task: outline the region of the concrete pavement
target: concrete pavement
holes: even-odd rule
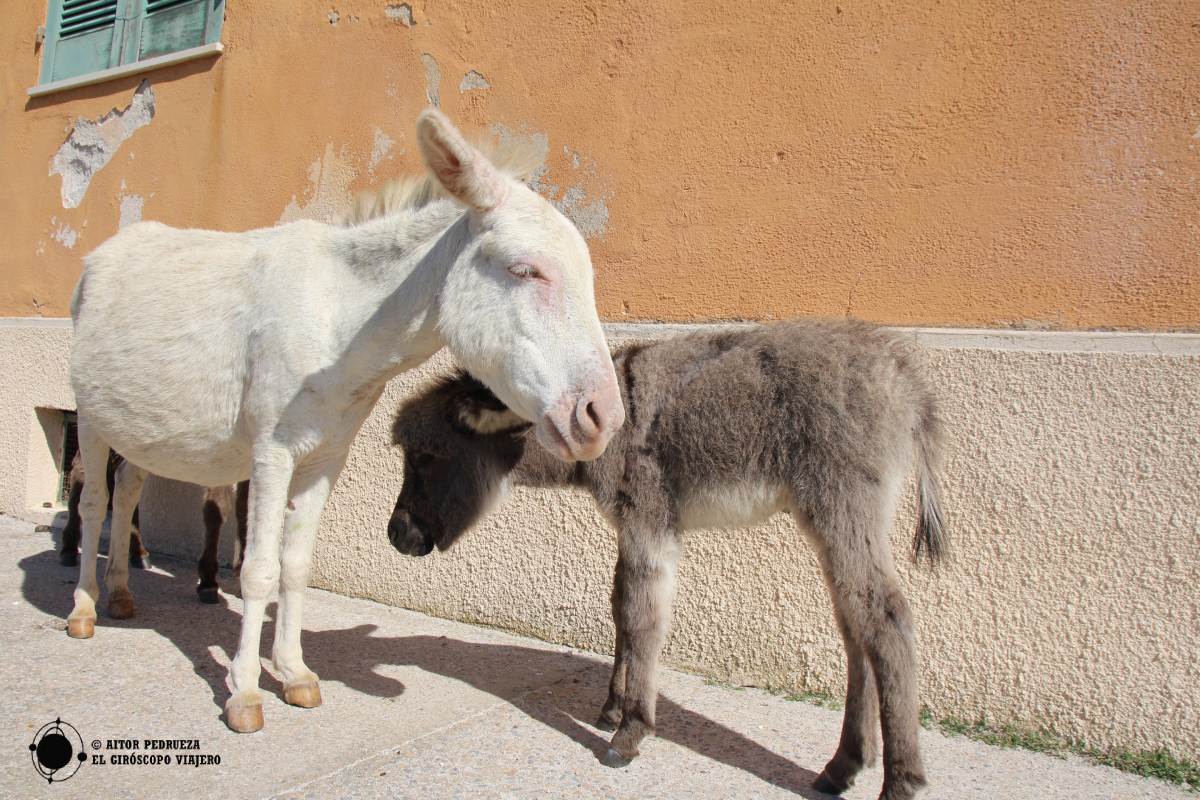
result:
[[[753,689],[734,691],[683,673],[664,670],[659,707],[659,738],[646,742],[642,757],[625,769],[608,769],[597,760],[607,747],[606,735],[591,725],[603,700],[610,661],[598,655],[310,589],[303,641],[307,663],[322,677],[323,707],[307,711],[283,704],[280,685],[264,659],[265,730],[248,736],[230,733],[220,720],[228,662],[238,636],[240,600],[227,592],[216,607],[195,601],[193,565],[157,556],[153,570],[133,573],[131,584],[140,613],[130,621],[100,618],[93,640],[69,640],[63,629],[78,571],[59,566],[50,533],[36,532],[32,523],[0,516],[0,683],[5,689],[0,798],[543,798],[824,798],[808,786],[836,745],[841,714]],[[1069,758],[993,748],[962,738],[922,732],[931,787],[922,798],[1000,800],[1004,798],[1187,798],[1185,790]],[[29,746],[42,726],[59,718],[75,727],[89,756],[70,779],[51,785],[35,771]],[[882,776],[877,768],[865,772],[847,798],[875,798]],[[274,630],[269,621],[262,637],[267,655]]]

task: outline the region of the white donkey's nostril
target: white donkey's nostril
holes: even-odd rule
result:
[[[622,426],[625,417],[620,395],[614,381],[612,386],[603,386],[580,394],[572,393],[564,396],[561,401],[545,414],[538,428],[538,439],[547,448],[567,461],[596,459],[603,454],[614,432]]]
[[[577,429],[584,440],[580,443],[599,444],[602,451],[607,439],[624,423],[624,413],[619,392],[615,385],[604,385],[588,392],[578,400],[574,416]]]
[[[593,400],[585,396],[577,405],[575,418],[581,432],[585,439],[594,439],[601,431],[603,423],[598,414]]]

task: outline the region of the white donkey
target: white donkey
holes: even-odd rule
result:
[[[109,446],[128,460],[116,478],[106,584],[110,616],[123,619],[135,613],[127,582],[129,521],[148,472],[209,487],[251,479],[248,540],[241,578],[244,613],[225,714],[230,729],[248,733],[264,726],[259,688],[261,627],[269,597],[277,587],[279,608],[272,658],[284,681],[284,700],[307,708],[321,704],[317,677],[302,660],[300,640],[302,606],[320,514],[344,464],[350,444],[390,378],[425,361],[443,346],[517,413],[536,424],[541,443],[563,460],[593,460],[624,421],[624,411],[594,303],[592,266],[586,244],[572,224],[543,198],[494,166],[438,112],[427,109],[416,124],[425,164],[450,200],[440,199],[350,228],[305,221],[241,233],[173,229],[154,222],[127,227],[88,255],[71,303],[75,332],[70,375],[77,402],[79,443],[87,474],[104,475]],[[87,481],[82,503],[83,553],[67,632],[78,639],[93,636],[99,592],[96,577],[98,543],[107,500],[105,481]]]

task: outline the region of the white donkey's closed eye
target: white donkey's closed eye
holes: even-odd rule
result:
[[[543,274],[534,266],[530,264],[522,262],[518,262],[508,267],[508,271],[516,277],[525,280],[547,280]]]

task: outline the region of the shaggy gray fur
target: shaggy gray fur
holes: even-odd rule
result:
[[[638,743],[654,730],[657,660],[666,635],[681,532],[692,527],[750,525],[780,509],[792,514],[814,548],[824,572],[848,658],[848,690],[841,742],[815,784],[821,791],[843,792],[876,753],[876,726],[882,721],[885,800],[909,799],[926,782],[918,747],[917,653],[909,607],[900,589],[888,539],[900,490],[914,460],[918,469],[918,522],[913,552],[937,561],[947,550],[936,480],[940,432],[934,395],[923,377],[914,344],[863,321],[792,321],[625,346],[613,353],[628,420],[597,461],[568,464],[553,458],[528,435],[528,427],[468,374],[446,380],[403,405],[393,431],[406,456],[405,481],[388,529],[393,545],[415,556],[448,547],[480,518],[506,477],[529,486],[578,486],[587,490],[618,531],[618,557],[612,598],[616,635],[616,659],[609,693],[598,724],[616,730],[607,761],[621,765],[638,754]]]

